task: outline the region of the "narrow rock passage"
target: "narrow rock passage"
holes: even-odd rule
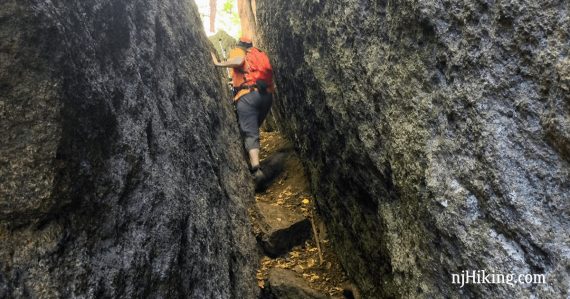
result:
[[[314,200],[310,193],[308,182],[303,167],[299,158],[294,152],[290,143],[278,132],[261,132],[261,156],[263,160],[281,153],[286,153],[283,171],[264,192],[256,193],[256,207],[250,210],[250,215],[256,236],[261,243],[265,232],[263,227],[265,223],[260,214],[267,213],[273,215],[271,222],[286,222],[293,218],[301,216],[302,220],[291,221],[302,228],[292,228],[293,232],[284,238],[297,238],[301,235],[308,233],[310,237],[288,251],[274,258],[266,251],[261,259],[257,276],[259,287],[266,290],[268,285],[281,285],[294,284],[286,287],[302,288],[306,286],[322,294],[337,298],[344,298],[342,292],[349,284],[347,278],[336,257],[327,238],[325,229],[314,209]],[[320,247],[320,252],[316,242],[313,231],[317,231]],[[302,281],[293,277],[283,278],[288,275],[300,277]],[[285,216],[276,216],[270,213],[281,213]],[[259,209],[265,210],[269,208],[271,212],[254,210]],[[307,228],[304,224],[303,220],[310,224]],[[280,240],[277,242],[287,242],[287,240]],[[308,221],[312,218],[313,225]],[[309,292],[303,296],[310,296]],[[322,264],[319,256],[322,255]],[[280,269],[290,270],[284,272]],[[287,227],[288,223],[281,226]]]

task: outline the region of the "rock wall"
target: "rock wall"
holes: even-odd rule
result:
[[[254,196],[243,157],[234,115],[225,100],[229,95],[211,61],[209,46],[193,1],[180,0],[113,1],[109,0],[73,1],[7,0],[0,3],[0,194],[0,298],[54,298],[69,297],[92,298],[254,298],[258,292],[255,278],[256,250],[245,207]]]
[[[569,178],[570,120],[570,22],[568,1],[365,1],[359,0],[307,1],[268,1],[257,1],[259,39],[272,58],[280,95],[274,107],[281,129],[288,134],[305,160],[320,211],[328,226],[330,236],[346,270],[362,290],[365,298],[427,298],[450,297],[513,298],[560,298],[569,296],[570,242],[570,182]],[[462,288],[452,283],[452,275],[465,270],[484,270],[507,274],[546,273],[546,284],[521,285],[493,284],[469,284]]]

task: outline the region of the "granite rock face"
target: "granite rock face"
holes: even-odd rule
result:
[[[567,1],[363,1],[349,0],[317,1],[295,0],[291,1],[257,1],[259,39],[272,58],[280,96],[275,102],[274,111],[282,129],[294,142],[305,161],[321,214],[345,269],[361,289],[364,298],[471,297],[492,298],[564,298],[568,296],[570,260],[570,166],[570,9]],[[465,270],[482,270],[505,274],[546,274],[546,284],[469,284],[461,288],[452,282],[452,275]]]
[[[210,51],[194,2],[178,0],[113,1],[109,0],[72,1],[8,0],[0,3],[0,196],[0,298],[55,298],[68,297],[91,298],[113,297],[132,298],[254,298],[258,292],[255,277],[256,249],[245,208],[253,197],[253,187],[247,173],[234,115],[225,100],[229,95],[211,61]]]

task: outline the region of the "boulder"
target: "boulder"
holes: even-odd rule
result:
[[[225,101],[229,97],[209,54],[209,44],[193,1],[124,0],[62,1],[31,1],[7,0],[0,3],[0,180],[0,298],[256,298],[258,291],[255,276],[257,261],[255,240],[246,215],[246,207],[253,203],[253,188],[241,150],[235,116]]]
[[[311,225],[309,220],[302,215],[296,213],[290,210],[275,204],[260,202],[256,203],[259,219],[259,225],[261,229],[261,234],[258,239],[264,251],[268,256],[275,257],[289,252],[294,246],[301,245],[311,237]]]
[[[347,273],[358,286],[364,298],[515,297],[568,298],[570,255],[570,201],[569,164],[570,132],[569,53],[570,20],[568,1],[399,1],[341,0],[319,1],[256,1],[260,46],[267,51],[272,61],[279,90],[273,111],[283,132],[293,141],[305,163],[320,214],[327,224],[327,232]],[[518,285],[498,284],[467,284],[462,288],[452,282],[452,276],[466,270],[486,270],[504,274],[546,274],[547,283]]]

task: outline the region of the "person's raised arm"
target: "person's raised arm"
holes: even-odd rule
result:
[[[244,60],[244,59],[243,55],[242,57],[229,58],[227,61],[223,62],[219,62],[215,54],[213,53],[211,53],[214,64],[218,67],[229,67],[234,68],[239,67],[243,64]]]

